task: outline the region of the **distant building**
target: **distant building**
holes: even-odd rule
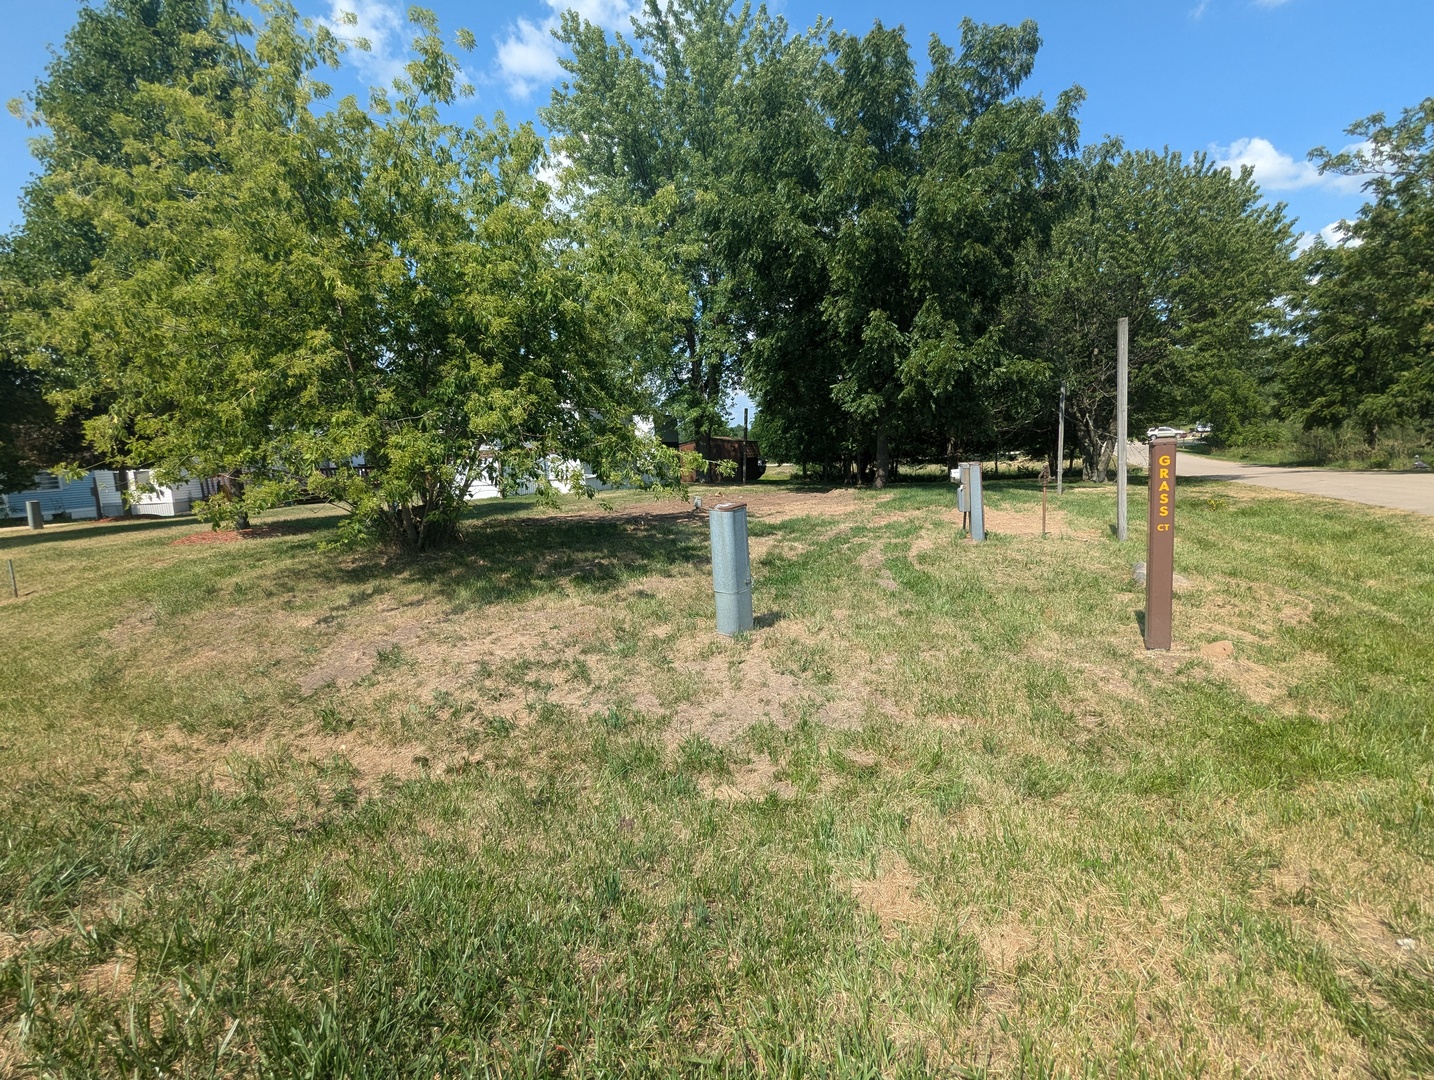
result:
[[[39,500],[44,520],[53,520],[62,514],[72,520],[87,520],[102,517],[116,517],[124,514],[124,500],[116,483],[116,473],[108,470],[94,470],[70,481],[48,471],[36,472],[32,487],[0,496],[0,517],[22,518],[26,515],[25,503]],[[167,517],[190,513],[195,501],[213,494],[217,486],[213,480],[189,480],[172,487],[157,487],[151,491],[140,490],[150,485],[150,471],[134,470],[129,473],[130,508],[134,514]]]
[[[755,440],[731,437],[715,436],[711,438],[711,457],[707,459],[705,476],[699,477],[693,470],[684,470],[683,481],[689,483],[700,482],[718,484],[736,484],[753,482],[764,475],[766,464],[760,456],[759,447]],[[676,449],[685,453],[697,453],[697,442],[690,441],[679,444]],[[722,476],[720,462],[732,462],[734,469],[730,477]],[[743,468],[744,455],[746,460],[745,472]]]

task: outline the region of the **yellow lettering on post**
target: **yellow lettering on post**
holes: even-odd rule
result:
[[[1163,468],[1159,470],[1159,474],[1158,478],[1164,480],[1169,478],[1169,469]]]
[[[1168,466],[1172,464],[1172,460],[1170,455],[1163,455],[1158,458],[1158,463],[1162,466]]]
[[[1162,481],[1158,490],[1162,491],[1169,491],[1170,489],[1168,482]]]
[[[1168,493],[1161,493],[1159,496],[1159,500],[1160,504],[1165,505],[1169,503],[1169,499],[1170,497]]]
[[[1159,516],[1164,517],[1169,516],[1169,506],[1161,506],[1159,509]],[[1162,527],[1162,531],[1164,531],[1164,527]]]
[[[1157,531],[1161,532],[1170,531],[1171,527],[1172,526],[1168,523],[1157,524]]]

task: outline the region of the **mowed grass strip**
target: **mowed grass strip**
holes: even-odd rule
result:
[[[1077,485],[1052,506],[1045,537],[1033,483],[993,482],[986,545],[961,543],[949,485],[915,484],[878,495],[765,482],[750,489],[758,629],[733,641],[714,635],[705,518],[634,492],[549,510],[518,500],[475,507],[462,547],[423,559],[324,550],[337,519],[325,509],[295,508],[255,539],[207,544],[193,521],[79,525],[0,533],[23,595],[0,605],[6,641],[0,697],[0,1071],[60,1076],[1234,1076],[1422,1076],[1434,1072],[1434,838],[1430,724],[1434,711],[1434,522],[1214,483],[1181,485],[1174,652],[1146,655],[1140,641],[1143,500],[1132,492],[1132,543],[1111,539],[1112,491]]]

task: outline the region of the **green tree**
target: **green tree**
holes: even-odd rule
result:
[[[6,354],[6,389],[4,455],[18,478],[65,461],[95,461],[93,450],[85,445],[78,415],[57,416],[44,396],[48,376],[65,370],[69,358],[50,354],[43,370],[23,370],[19,358],[26,352],[16,334],[15,315],[45,307],[68,284],[85,274],[103,250],[104,236],[89,213],[77,207],[78,172],[93,161],[119,165],[130,161],[130,145],[147,139],[161,119],[143,105],[143,85],[178,85],[202,70],[220,74],[219,57],[234,55],[222,38],[236,23],[209,34],[215,18],[209,0],[107,0],[103,5],[82,7],[61,48],[29,96],[11,101],[9,109],[39,131],[31,144],[40,170],[23,190],[23,224],[4,240],[0,268],[0,322]]]
[[[1029,244],[1023,264],[1023,282],[1007,303],[1012,347],[1048,366],[1046,400],[1063,378],[1069,383],[1068,411],[1088,480],[1105,481],[1115,447],[1116,323],[1121,316],[1130,318],[1131,429],[1202,415],[1225,433],[1262,416],[1267,404],[1259,373],[1270,370],[1281,347],[1287,301],[1298,288],[1292,229],[1280,205],[1266,206],[1248,168],[1236,176],[1196,154],[1188,163],[1175,152],[1130,151],[1114,143],[1089,148],[1068,175],[1065,211],[1047,245]]]
[[[1040,41],[1035,26],[983,26],[964,21],[960,53],[932,37],[927,78],[919,80],[902,30],[877,25],[867,35],[832,34],[826,55],[810,77],[787,79],[810,103],[805,122],[766,118],[803,152],[785,154],[756,134],[741,135],[757,149],[741,157],[736,202],[742,223],[733,243],[758,341],[749,354],[749,379],[772,423],[785,431],[808,430],[823,461],[837,432],[861,475],[869,461],[878,487],[888,481],[895,442],[929,443],[933,432],[950,443],[965,429],[991,432],[1017,378],[1020,361],[999,349],[996,318],[1022,242],[1049,227],[1049,188],[1076,136],[1077,89],[1062,95],[1054,108],[1015,94],[1031,70]],[[742,127],[749,134],[764,130],[755,121]]]
[[[571,54],[561,62],[568,73],[542,114],[576,185],[621,206],[663,209],[647,226],[686,297],[670,326],[673,360],[664,371],[665,409],[709,458],[708,440],[725,427],[725,408],[740,371],[740,356],[750,340],[734,297],[729,265],[720,252],[723,214],[733,195],[730,153],[751,93],[750,81],[785,48],[786,26],[763,8],[733,7],[729,0],[648,0],[633,21],[631,39],[620,33],[611,36],[571,11],[564,13],[558,35]]]
[[[1292,356],[1284,378],[1289,407],[1310,427],[1357,423],[1372,445],[1391,424],[1411,424],[1425,429],[1434,417],[1434,100],[1431,96],[1390,123],[1379,113],[1353,124],[1347,131],[1362,141],[1358,149],[1334,154],[1320,147],[1310,154],[1322,171],[1369,177],[1366,188],[1370,196],[1342,243],[1331,247],[1318,240],[1303,260],[1310,285],[1302,308],[1305,345]]]
[[[244,53],[240,85],[204,70],[180,86],[141,84],[136,107],[155,121],[124,163],[87,158],[76,170],[103,253],[31,327],[38,357],[78,358],[59,397],[68,406],[106,405],[86,426],[92,442],[111,458],[150,467],[161,482],[189,472],[230,477],[229,495],[209,507],[217,517],[246,515],[306,486],[352,508],[351,530],[380,533],[421,551],[453,533],[467,487],[484,469],[508,486],[533,477],[544,485],[574,457],[594,464],[604,477],[649,474],[663,466],[636,431],[633,414],[643,407],[650,324],[665,314],[642,246],[615,247],[600,211],[575,221],[540,178],[546,150],[532,128],[447,123],[438,114],[463,91],[432,15],[414,8],[416,58],[402,78],[363,108],[351,98],[321,112],[327,89],[315,72],[338,59],[339,43],[327,29],[304,23],[288,4],[276,4]]]

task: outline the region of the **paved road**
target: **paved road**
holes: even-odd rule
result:
[[[1260,486],[1404,510],[1434,516],[1434,471],[1417,473],[1360,471],[1254,465],[1220,460],[1192,453],[1177,453],[1177,475],[1181,477],[1200,477],[1254,484]]]

